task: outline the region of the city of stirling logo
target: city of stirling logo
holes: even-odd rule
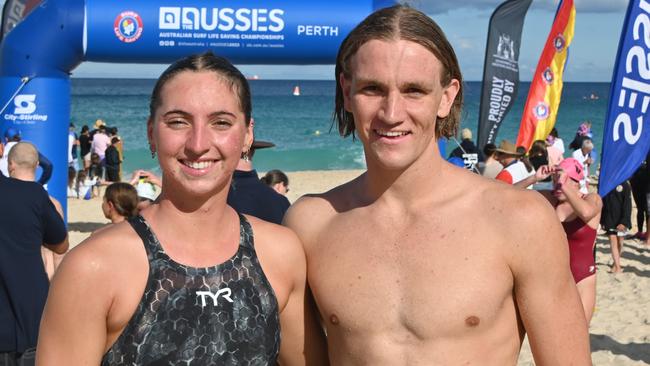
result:
[[[136,12],[130,11],[124,11],[117,16],[114,23],[114,30],[115,34],[120,41],[127,43],[132,43],[139,39],[143,30],[143,23],[141,17]]]

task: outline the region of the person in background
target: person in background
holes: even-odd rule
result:
[[[534,174],[534,172],[529,171],[525,163],[521,161],[523,154],[514,144],[507,140],[502,140],[497,150],[497,158],[503,167],[503,170],[499,172],[495,179],[512,185]]]
[[[549,157],[547,149],[547,145],[546,141],[541,140],[537,140],[533,142],[533,143],[528,153],[528,160],[532,166],[535,172],[542,166],[550,165],[549,162]],[[547,177],[547,178],[533,185],[533,189],[538,190],[552,190],[553,185],[551,177]]]
[[[581,140],[581,148],[577,149],[572,153],[572,157],[583,165],[583,179],[580,183],[581,186],[580,189],[582,193],[587,194],[588,190],[589,178],[588,179],[589,171],[590,167],[594,162],[591,156],[594,146],[592,141],[590,137],[586,137]]]
[[[141,211],[153,204],[158,196],[157,192],[162,186],[162,182],[160,178],[152,172],[144,170],[135,170],[133,173],[129,183],[136,188],[139,203],[137,207],[139,211]]]
[[[101,163],[104,164],[105,154],[106,149],[110,146],[111,142],[110,138],[107,134],[106,130],[106,126],[104,124],[100,124],[96,133],[94,134],[91,145],[91,152],[95,154],[99,157]]]
[[[226,202],[238,212],[251,215],[266,221],[281,225],[284,216],[290,205],[289,200],[284,196],[259,180],[257,171],[253,168],[253,158],[257,150],[276,146],[272,143],[258,140],[254,140],[249,150],[243,154],[234,172],[232,182]]]
[[[590,121],[583,121],[579,126],[577,130],[574,138],[569,145],[570,150],[579,150],[582,146],[583,140],[587,138],[592,140],[593,133],[592,135],[591,127],[592,125]]]
[[[102,165],[101,159],[99,155],[93,152],[91,152],[91,164],[89,167],[87,177],[90,177],[91,179],[95,178],[99,180],[99,179],[103,179],[104,175],[104,169]]]
[[[622,253],[623,243],[628,230],[631,226],[631,212],[632,208],[631,199],[631,191],[630,184],[626,181],[619,185],[602,198],[603,204],[600,223],[609,238],[613,262],[611,269],[611,273],[620,273],[622,270],[620,258]]]
[[[28,143],[23,143],[12,148],[9,169],[17,178],[10,178],[0,173],[0,201],[3,207],[0,218],[0,365],[35,365],[34,349],[37,345],[40,320],[48,293],[49,283],[43,260],[41,247],[46,247],[58,254],[64,254],[68,248],[68,234],[61,215],[42,186],[33,182],[38,159],[38,154],[35,147]]]
[[[38,152],[33,144],[26,142],[18,142],[11,150],[8,157],[8,165],[10,177],[21,180],[31,182],[35,182],[36,172],[36,168],[38,165]],[[51,279],[64,255],[59,255],[46,247],[42,246],[41,249],[44,267],[49,279]],[[63,217],[63,210],[60,202],[50,195],[49,197],[61,217]],[[74,170],[71,166],[70,169]]]
[[[79,168],[78,161],[79,147],[78,149],[80,143],[77,135],[75,131],[75,125],[71,122],[69,126],[68,143],[68,165],[74,168],[76,172]]]
[[[485,161],[482,172],[481,174],[485,177],[493,179],[503,170],[503,166],[497,158],[498,155],[497,150],[497,146],[491,143],[489,143],[484,146],[483,152],[486,160]]]
[[[111,139],[111,144],[117,149],[119,156],[119,161],[122,162],[124,161],[123,146],[123,142],[122,138],[118,134],[118,127],[111,127],[106,129]],[[121,163],[118,167],[118,180],[121,181],[122,177],[122,167]],[[117,139],[117,142],[114,140]]]
[[[461,138],[462,140],[459,146],[450,153],[449,157],[458,157],[463,159],[464,167],[472,172],[479,173],[478,164],[485,161],[483,154],[476,146],[472,140],[472,133],[470,129],[464,128],[461,132]]]
[[[3,148],[3,154],[1,159],[0,157],[0,172],[6,176],[4,177],[9,177],[8,164],[8,156],[13,146],[21,141],[22,141],[21,134],[19,130],[13,127],[8,127],[5,131],[4,135],[5,139],[5,144]],[[52,163],[42,154],[38,151],[38,164],[42,170],[41,176],[38,178],[37,182],[42,185],[46,185],[52,175],[53,167]]]
[[[105,160],[104,158],[106,176],[105,180],[109,182],[120,182],[120,174],[121,156],[118,150],[116,145],[120,144],[120,141],[118,137],[112,137],[111,144],[107,148],[105,152]]]
[[[82,158],[83,168],[88,174],[88,170],[90,166],[91,154],[91,144],[92,140],[90,134],[88,125],[83,125],[81,129],[81,133],[79,137],[79,145],[80,155]]]
[[[81,170],[77,173],[76,186],[76,197],[80,199],[89,200],[99,195],[99,185],[101,185],[101,181],[98,177],[94,176],[88,176],[85,171]]]
[[[559,137],[557,129],[554,126],[546,140],[548,146],[551,146],[556,149],[560,153],[560,157],[564,155],[565,151],[564,141]]]
[[[106,188],[101,208],[105,217],[111,221],[111,224],[116,224],[124,221],[127,219],[134,217],[138,214],[138,198],[136,189],[130,184],[122,182],[117,182],[109,185]],[[96,230],[93,235],[111,226],[109,225]]]
[[[523,188],[552,176],[554,186],[552,191],[539,191],[551,204],[555,209],[556,215],[562,224],[568,240],[570,257],[570,266],[572,274],[580,295],[586,320],[588,324],[593,314],[596,298],[596,266],[593,252],[603,204],[600,196],[596,193],[583,194],[580,190],[580,182],[584,177],[583,165],[574,158],[566,158],[557,167],[541,166],[535,174],[516,184],[516,186]]]
[[[280,170],[270,170],[260,179],[263,183],[274,189],[274,190],[282,195],[286,196],[289,191],[289,178],[285,173]]]
[[[634,238],[643,241],[645,241],[648,234],[647,231],[646,221],[648,220],[648,203],[646,199],[647,188],[650,182],[648,182],[649,172],[648,159],[647,159],[641,163],[641,164],[630,179],[631,190],[633,199],[637,209],[636,217],[637,231],[634,235]],[[646,230],[643,229],[645,225]]]
[[[67,198],[78,198],[78,195],[76,189],[75,183],[77,175],[77,170],[76,172],[74,168],[68,166],[68,171],[67,192]]]

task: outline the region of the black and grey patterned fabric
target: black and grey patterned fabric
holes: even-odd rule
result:
[[[128,220],[142,239],[147,252],[149,263],[149,276],[143,296],[134,314],[125,329],[102,359],[103,365],[275,365],[280,345],[280,328],[277,301],[274,292],[262,270],[255,252],[252,229],[246,218],[240,214],[240,244],[237,253],[224,263],[209,268],[193,268],[174,262],[165,252],[143,217],[138,216]]]

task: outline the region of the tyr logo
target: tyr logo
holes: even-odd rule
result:
[[[209,291],[196,291],[196,295],[201,297],[201,304],[202,308],[206,306],[206,296],[209,296],[212,300],[214,306],[218,306],[218,299],[220,296],[224,299],[231,303],[235,302],[231,299],[232,292],[230,288],[224,288],[219,290],[214,294]]]

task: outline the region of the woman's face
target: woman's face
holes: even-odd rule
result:
[[[571,178],[569,178],[567,174],[563,172],[553,175],[552,178],[554,186],[553,191],[553,195],[561,202],[568,200],[564,192],[567,188],[575,191],[579,191],[580,187],[580,182],[576,181]]]
[[[232,174],[242,153],[247,150],[252,142],[252,128],[246,126],[244,113],[241,109],[236,91],[216,73],[212,71],[184,71],[170,78],[161,90],[160,97],[161,102],[148,124],[148,134],[151,145],[156,150],[163,175],[163,184],[170,187],[174,191],[184,191],[196,196],[211,194],[228,188]]]

